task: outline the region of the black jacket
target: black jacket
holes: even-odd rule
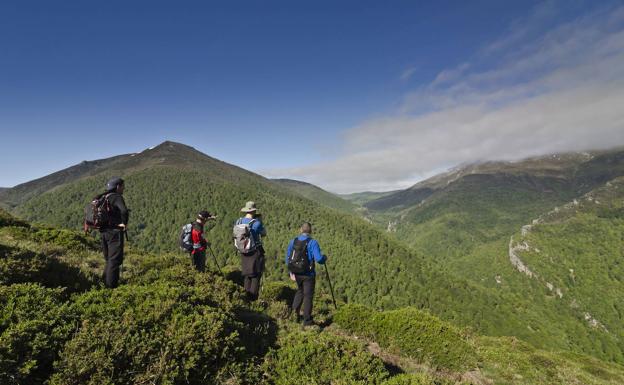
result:
[[[108,198],[107,198],[111,208],[110,217],[110,228],[116,228],[120,224],[128,225],[129,216],[129,211],[126,206],[122,195],[118,193],[114,192],[112,193],[108,193]]]

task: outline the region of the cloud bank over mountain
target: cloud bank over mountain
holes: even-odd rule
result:
[[[486,45],[469,60],[455,67],[443,70],[431,82],[408,93],[393,114],[368,120],[345,132],[339,153],[329,161],[308,166],[265,171],[270,176],[286,176],[317,184],[331,191],[342,192],[404,188],[434,172],[462,163],[483,160],[511,160],[548,153],[612,147],[624,144],[624,6],[618,3],[600,7],[588,13],[563,15],[567,2],[546,2],[535,8],[528,17],[514,21],[505,36]],[[409,69],[397,76],[404,78]]]

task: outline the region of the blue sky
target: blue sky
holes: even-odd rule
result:
[[[580,47],[597,43],[616,45],[591,57],[605,63],[621,54],[622,2],[441,1],[211,2],[105,1],[25,1],[0,2],[0,186],[13,186],[82,161],[142,150],[166,140],[181,141],[219,159],[271,176],[286,176],[310,181],[337,192],[404,187],[430,173],[464,161],[506,156],[481,143],[469,143],[466,152],[459,141],[447,147],[441,138],[457,138],[457,123],[505,117],[491,114],[526,105],[545,95],[572,91],[570,78],[582,80]],[[552,147],[531,141],[509,157],[529,156],[534,153],[577,148],[551,135]],[[601,141],[584,143],[599,147],[622,140],[613,124],[606,124]],[[609,61],[606,76],[597,84],[582,84],[578,87],[614,86],[621,76]],[[504,141],[530,129],[542,132],[551,120],[529,127],[509,128],[499,140]],[[497,129],[480,125],[458,136],[491,138]],[[561,58],[540,58],[545,53],[535,48],[563,50]],[[568,38],[578,32],[581,43],[572,51]],[[574,143],[583,142],[583,127],[574,133]],[[513,67],[525,58],[536,59],[522,68]],[[569,76],[562,87],[554,77]],[[421,147],[404,146],[416,138]],[[545,41],[549,33],[556,34],[552,41]],[[558,31],[568,25],[568,34]],[[612,92],[619,96],[619,85]]]

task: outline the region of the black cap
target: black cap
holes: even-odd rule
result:
[[[199,218],[203,220],[215,219],[217,217],[205,210],[203,210],[198,213],[198,218]]]
[[[111,179],[106,183],[106,189],[107,191],[111,191],[116,189],[118,185],[122,185],[124,184],[124,180],[122,178],[118,177],[115,177]]]

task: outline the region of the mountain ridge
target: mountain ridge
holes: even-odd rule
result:
[[[138,249],[161,253],[174,252],[177,248],[176,238],[180,227],[192,218],[200,207],[216,212],[219,218],[207,228],[207,235],[217,256],[234,265],[239,262],[231,247],[231,226],[240,214],[240,207],[249,199],[257,202],[270,233],[265,245],[267,252],[267,281],[283,280],[287,277],[283,260],[284,247],[295,234],[302,221],[311,221],[324,252],[329,255],[336,293],[340,300],[369,305],[379,309],[392,309],[407,306],[427,309],[444,320],[463,326],[470,326],[490,336],[514,335],[541,348],[588,352],[598,357],[607,357],[604,346],[611,352],[618,350],[618,341],[611,337],[602,339],[581,320],[575,320],[569,310],[558,308],[525,293],[537,296],[543,288],[513,276],[514,270],[498,249],[506,251],[508,239],[507,229],[517,230],[516,224],[533,212],[543,212],[551,204],[550,195],[536,206],[534,186],[521,177],[469,175],[463,184],[452,183],[448,194],[437,196],[418,213],[405,212],[405,221],[398,224],[396,233],[389,233],[368,223],[358,216],[331,209],[282,187],[276,182],[240,168],[214,159],[188,146],[166,142],[162,145],[129,156],[110,170],[75,180],[40,194],[15,207],[14,211],[26,218],[63,227],[80,228],[83,205],[99,190],[111,175],[122,175],[127,181],[125,195],[131,209],[130,244]],[[511,200],[528,206],[533,211],[514,217],[501,217],[499,212]],[[415,226],[422,237],[411,243],[400,240],[411,228]],[[457,216],[453,210],[467,206],[472,210]],[[499,286],[493,282],[496,274],[502,274],[504,285]],[[489,182],[488,196],[484,197],[483,182]],[[457,255],[444,255],[449,249]],[[484,246],[489,253],[479,254]],[[571,342],[568,334],[578,336]],[[563,189],[561,199],[568,198]]]

